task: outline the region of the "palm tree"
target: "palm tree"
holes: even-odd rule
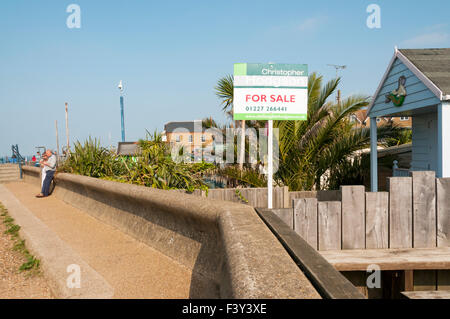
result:
[[[341,165],[348,164],[349,158],[355,157],[355,152],[367,148],[370,144],[370,129],[366,127],[356,127],[349,120],[349,115],[368,105],[369,97],[355,95],[343,100],[338,104],[333,102],[327,102],[338,86],[340,78],[332,80],[322,86],[323,77],[313,73],[309,76],[308,89],[308,116],[306,121],[274,121],[274,126],[280,129],[279,152],[279,169],[276,175],[280,183],[288,186],[292,190],[301,190],[320,189],[322,180]],[[396,131],[395,127],[389,125],[378,128],[378,133],[381,143],[387,137],[391,136]]]
[[[313,73],[309,76],[308,87],[308,116],[306,121],[274,121],[274,127],[279,129],[279,167],[274,176],[275,182],[280,185],[288,186],[291,191],[327,188],[339,183],[331,174],[344,171],[340,167],[348,167],[349,162],[355,165],[362,162],[358,159],[357,152],[368,147],[370,143],[370,129],[365,127],[361,128],[354,126],[349,119],[350,115],[368,104],[368,97],[356,95],[342,100],[339,104],[329,101],[339,84],[340,78],[333,79],[322,86],[323,77]],[[388,137],[395,135],[397,128],[389,125],[378,128],[378,135],[380,143],[384,143]],[[258,186],[261,182],[253,182],[248,178],[242,178],[243,184]],[[232,178],[238,179],[240,175],[234,173]],[[251,176],[255,180],[255,174]]]
[[[232,117],[233,115],[233,100],[234,80],[232,75],[228,75],[218,80],[217,86],[215,88],[217,96],[222,100],[223,110],[225,112]],[[242,136],[240,144],[240,150],[239,167],[242,171],[245,155],[245,120],[241,120],[241,132]],[[234,127],[237,127],[236,123]]]

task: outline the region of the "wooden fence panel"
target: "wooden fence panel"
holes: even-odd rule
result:
[[[437,186],[437,243],[438,247],[446,247],[450,246],[450,178],[436,178]]]
[[[390,212],[389,219],[389,248],[412,248],[412,177],[391,177],[388,179],[389,183],[389,190],[390,194],[389,199]]]
[[[436,188],[435,171],[412,171],[413,195],[413,229],[414,233],[413,238],[413,248],[421,248],[436,247]]]
[[[450,246],[450,178],[436,178],[436,191],[437,213],[437,247],[446,247]],[[450,270],[439,270],[437,273],[437,282],[438,290],[450,290]]]
[[[341,202],[335,201],[328,202],[318,202],[318,232],[319,242],[318,244],[319,250],[337,250],[341,249]]]
[[[342,249],[365,249],[365,186],[341,186],[342,206]]]
[[[389,192],[367,192],[366,195],[366,249],[387,249],[389,246],[389,225],[388,221],[389,217]]]
[[[413,195],[413,248],[427,248],[436,247],[436,180],[434,171],[412,171]],[[436,290],[437,286],[437,271],[433,270],[414,270],[413,282],[414,290],[423,291]]]
[[[294,214],[294,231],[298,233],[307,243],[317,250],[318,248],[317,219],[318,221],[317,208],[317,198],[305,198],[303,199],[297,199],[293,200]]]
[[[289,226],[290,229],[294,229],[294,212],[292,208],[275,208],[277,209],[272,209],[272,212],[280,218],[285,224]]]

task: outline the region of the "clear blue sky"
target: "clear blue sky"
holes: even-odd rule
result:
[[[120,138],[120,118],[118,82],[123,79],[125,86],[125,115],[127,140],[135,140],[145,136],[145,129],[162,131],[165,121],[192,120],[211,116],[223,122],[225,118],[213,89],[218,78],[233,72],[233,62],[252,62],[307,63],[310,71],[317,71],[330,80],[336,72],[326,64],[344,64],[349,67],[343,72],[342,90],[344,95],[356,93],[372,95],[386,68],[396,44],[401,48],[450,47],[450,23],[448,17],[450,6],[449,0],[409,1],[404,0],[388,1],[261,1],[164,1],[42,0],[38,1],[2,0],[0,6],[0,156],[10,155],[11,144],[19,144],[22,154],[31,155],[38,144],[55,148],[55,120],[58,120],[60,144],[65,142],[64,115],[64,101],[69,103],[71,141],[85,139],[90,135],[101,139],[104,145],[109,145],[109,134],[114,145]],[[71,2],[81,6],[81,29],[68,29],[66,8]],[[372,2],[381,6],[381,29],[368,29],[366,8]]]

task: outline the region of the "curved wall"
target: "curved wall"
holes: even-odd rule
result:
[[[228,298],[320,298],[319,295],[279,242],[250,206],[224,201],[213,201],[180,193],[109,181],[84,176],[62,173],[57,173],[56,180],[55,196],[97,218],[102,221],[118,228],[193,270],[191,289],[191,297]],[[24,181],[40,185],[39,169],[34,167],[23,167]]]

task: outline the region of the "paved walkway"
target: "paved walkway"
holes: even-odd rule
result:
[[[52,196],[45,198],[37,198],[33,196],[39,192],[38,187],[22,182],[12,182],[4,185],[0,184],[0,199],[19,224],[32,232],[28,235],[35,239],[32,244],[39,245],[51,255],[58,251],[68,255],[63,258],[57,255],[51,257],[47,262],[47,266],[52,263],[63,263],[66,270],[69,263],[82,264],[82,268],[87,269],[88,279],[99,283],[93,291],[100,291],[99,297],[128,298],[188,298],[190,293],[191,275],[191,270],[150,247],[134,239],[122,232],[100,221]],[[59,273],[59,285],[66,285],[67,278],[71,273]],[[44,269],[45,274],[52,269]],[[43,257],[43,265],[47,261]]]

